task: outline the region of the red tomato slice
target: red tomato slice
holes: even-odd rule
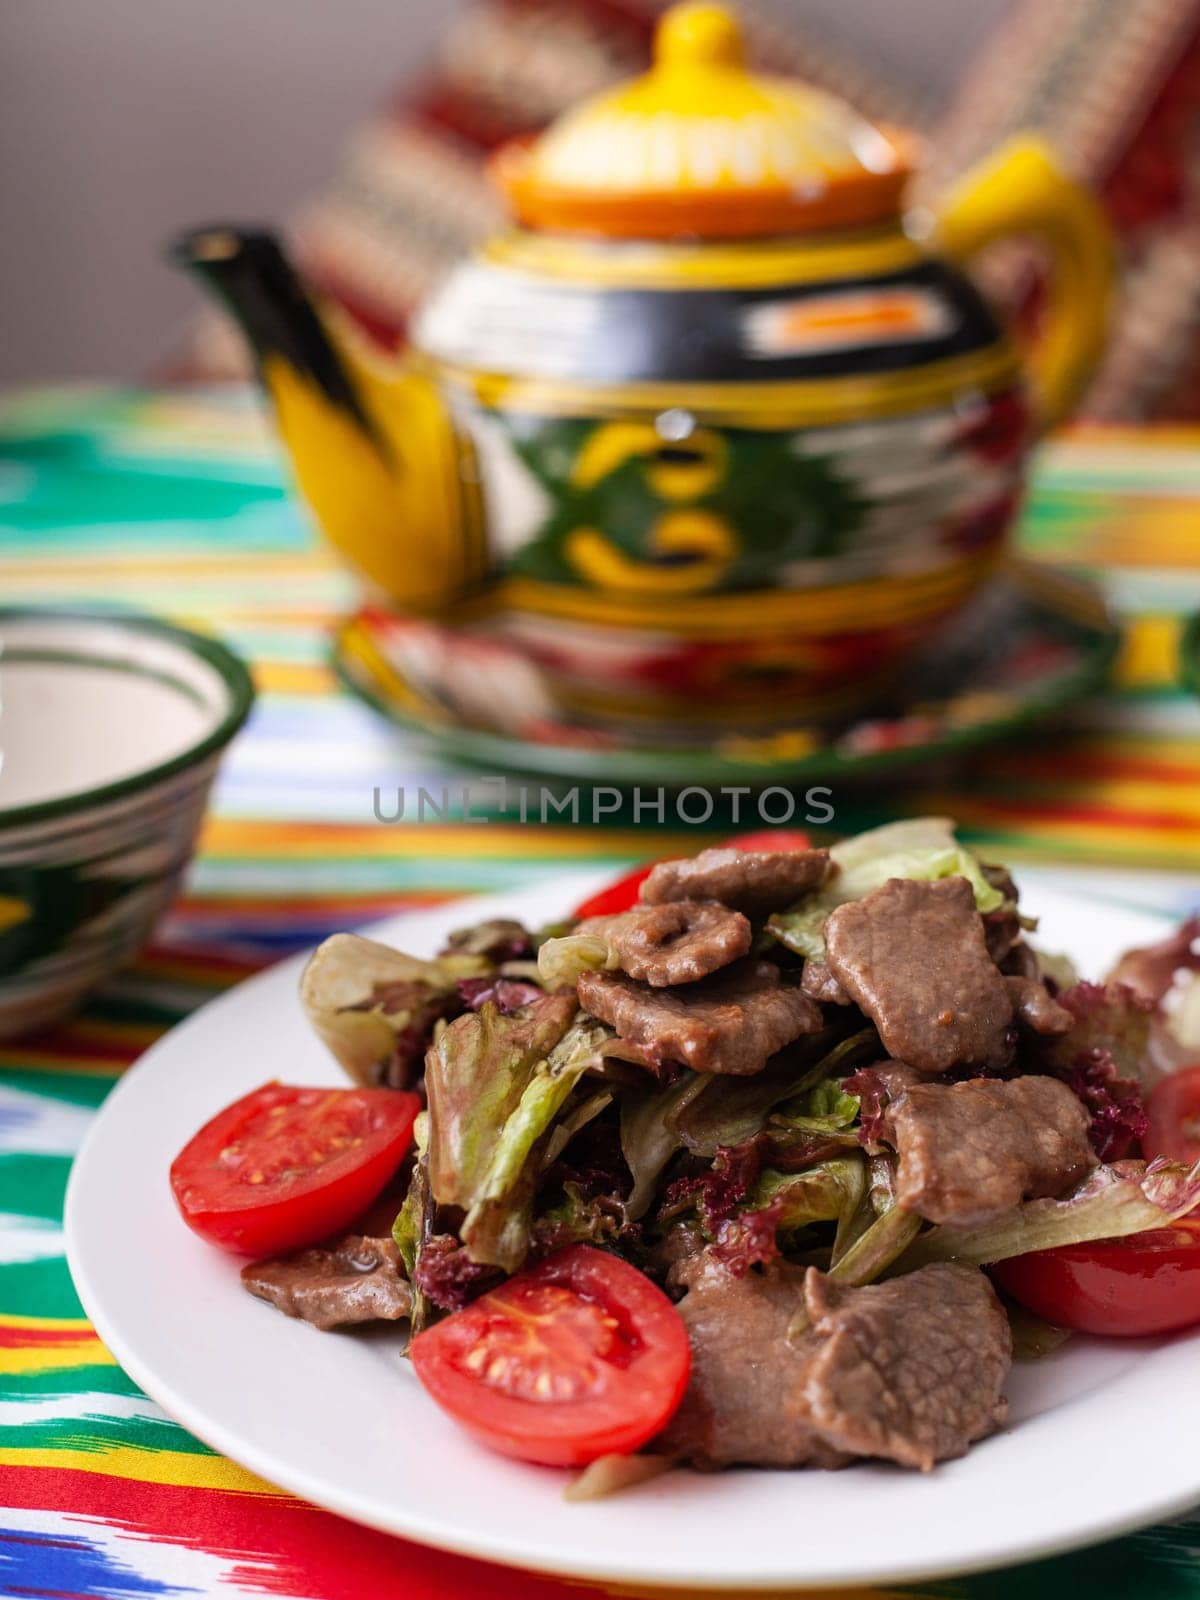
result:
[[[690,1374],[690,1348],[683,1321],[667,1297],[638,1270],[606,1252],[579,1244],[560,1251],[419,1334],[410,1349],[417,1376],[438,1405],[490,1448],[517,1458],[554,1466],[583,1465],[609,1452],[632,1453],[659,1431],[678,1407]]]
[[[308,1246],[348,1226],[376,1198],[399,1167],[410,1144],[413,1124],[421,1104],[416,1094],[382,1089],[316,1089],[268,1083],[214,1116],[185,1146],[170,1167],[170,1184],[186,1224],[209,1242],[240,1254],[269,1255]]]
[[[1093,1334],[1132,1337],[1172,1332],[1200,1322],[1200,1218],[1188,1217],[1165,1228],[1123,1238],[1035,1252],[993,1265],[989,1270],[1003,1289],[1034,1314],[1058,1326]]]
[[[810,849],[812,845],[811,837],[805,831],[782,828],[770,828],[732,836],[723,845],[747,852],[790,852]]]
[[[614,914],[631,909],[637,904],[641,885],[649,875],[656,863],[649,862],[620,877],[576,906],[571,915],[577,919]]]
[[[1162,1156],[1189,1166],[1200,1159],[1200,1064],[1175,1070],[1160,1081],[1151,1092],[1147,1106],[1148,1126],[1141,1144],[1147,1159]]]
[[[579,904],[571,914],[575,919],[614,914],[631,909],[638,904],[640,887],[657,863],[649,862],[630,871]],[[720,842],[719,847],[750,851],[796,851],[811,848],[810,836],[802,831],[779,828],[741,834]]]

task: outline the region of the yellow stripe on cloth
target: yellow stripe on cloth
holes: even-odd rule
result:
[[[1181,623],[1178,617],[1146,615],[1128,620],[1115,671],[1116,682],[1122,687],[1131,689],[1160,688],[1176,684],[1180,674],[1179,652]]]
[[[0,1318],[0,1373],[8,1375],[29,1374],[82,1366],[117,1365],[114,1359],[85,1318],[47,1318],[4,1313]]]
[[[214,1489],[285,1498],[286,1493],[220,1455],[148,1449],[130,1445],[113,1445],[97,1442],[95,1448],[0,1448],[0,1467],[39,1468],[58,1470],[80,1470],[128,1480],[177,1487]]]

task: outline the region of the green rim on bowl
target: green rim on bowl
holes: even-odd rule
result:
[[[79,650],[64,650],[59,644],[40,648],[31,642],[7,647],[3,629],[14,622],[64,624],[103,625],[170,644],[205,662],[219,677],[229,698],[225,710],[205,736],[168,759],[140,769],[123,778],[47,800],[0,809],[0,829],[50,821],[87,807],[114,802],[181,772],[202,761],[228,744],[244,723],[254,702],[254,687],[247,666],[228,647],[213,638],[145,614],[104,607],[0,606],[0,668],[9,661],[79,662],[103,665],[106,670],[124,670],[165,683],[195,701],[195,687],[163,670],[99,652],[82,643]]]
[[[928,647],[904,678],[914,691],[887,711],[825,728],[803,723],[778,729],[751,748],[748,739],[716,736],[684,748],[630,726],[599,731],[572,725],[568,717],[542,725],[534,739],[459,718],[438,685],[417,684],[402,670],[404,620],[366,607],[346,620],[333,640],[333,665],[340,679],[354,694],[448,759],[488,767],[615,783],[679,785],[736,781],[758,787],[782,781],[875,778],[989,744],[1029,728],[1103,687],[1119,649],[1121,630],[1093,586],[1053,568],[1016,562]]]

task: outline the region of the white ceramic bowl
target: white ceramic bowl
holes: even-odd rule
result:
[[[218,642],[156,620],[122,613],[21,609],[0,609],[0,1039],[42,1026],[72,1010],[99,981],[133,958],[172,899],[191,856],[214,774],[224,749],[243,723],[254,699],[250,677],[242,662]]]

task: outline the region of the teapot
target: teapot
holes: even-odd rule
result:
[[[409,351],[386,356],[305,286],[272,233],[221,226],[192,230],[173,250],[230,308],[248,337],[300,489],[323,531],[393,611],[514,648],[575,708],[606,715],[741,719],[759,707],[835,709],[882,681],[981,585],[1002,561],[1036,436],[1070,411],[1102,347],[1112,276],[1112,247],[1100,210],[1034,139],[1018,138],[958,183],[923,230],[905,210],[914,142],[805,83],[749,71],[736,18],[716,4],[682,3],[662,16],[649,72],[572,108],[540,136],[501,148],[492,164],[513,224],[455,269],[413,321]],[[1049,255],[1047,299],[1034,341],[1023,349],[999,324],[962,264],[997,239],[1033,234]]]

